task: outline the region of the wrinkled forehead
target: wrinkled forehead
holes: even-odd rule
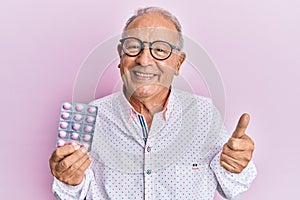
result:
[[[122,36],[123,38],[130,37],[134,37],[138,38],[143,41],[151,42],[155,41],[160,40],[166,41],[174,45],[178,45],[180,39],[178,31],[171,30],[166,28],[156,27],[148,27],[146,28],[136,28],[127,30],[123,32]]]

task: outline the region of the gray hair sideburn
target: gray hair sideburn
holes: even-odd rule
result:
[[[123,34],[125,33],[127,28],[137,17],[150,13],[156,13],[160,14],[165,17],[172,22],[175,26],[179,34],[179,41],[178,48],[181,50],[183,47],[183,43],[182,28],[180,23],[176,17],[168,11],[164,9],[157,7],[144,7],[146,8],[141,8],[136,11],[134,15],[129,18],[126,23],[124,28],[123,29]]]

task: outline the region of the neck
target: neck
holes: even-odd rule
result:
[[[164,109],[166,103],[169,96],[170,90],[171,89],[167,88],[155,96],[153,96],[144,98],[140,98],[133,95],[129,96],[131,95],[125,90],[125,95],[128,100],[135,110],[144,116],[146,120],[148,127],[149,128],[150,128],[154,114],[160,112]]]

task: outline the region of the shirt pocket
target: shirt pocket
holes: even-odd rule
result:
[[[176,199],[187,199],[191,200],[196,199],[204,199],[200,197],[203,196],[203,192],[205,192],[205,187],[206,189],[205,182],[206,176],[207,166],[203,164],[199,164],[195,165],[191,164],[189,165],[176,165]]]

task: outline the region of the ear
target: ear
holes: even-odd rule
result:
[[[117,45],[117,49],[119,56],[120,60],[121,60],[122,52],[122,48],[120,44]],[[119,62],[118,67],[119,69],[121,64]],[[120,62],[121,62],[122,61],[120,61]]]
[[[120,44],[117,45],[117,49],[120,59],[122,55],[122,48]]]
[[[186,54],[184,52],[180,52],[180,54],[178,56],[178,62],[177,60],[175,75],[179,75],[179,73],[181,66],[184,61],[186,57]]]

